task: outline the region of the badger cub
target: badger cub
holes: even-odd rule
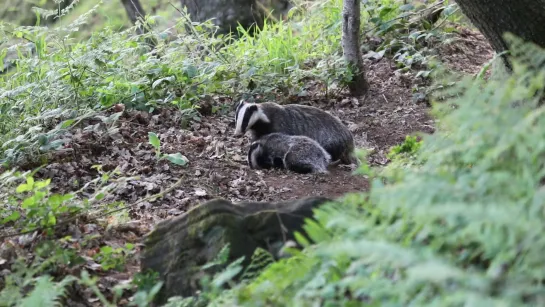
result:
[[[291,104],[283,106],[271,102],[267,102],[258,104],[254,103],[247,103],[242,100],[237,106],[235,116],[235,135],[242,136],[248,131],[251,133],[251,141],[255,141],[265,135],[277,132],[289,135],[299,135],[308,137],[316,141],[324,149],[328,152],[332,160],[344,164],[358,164],[357,160],[354,156],[354,144],[353,135],[343,123],[336,117],[327,112],[314,107],[295,104]]]
[[[331,157],[329,153],[315,141],[308,137],[304,136],[295,136],[278,133],[270,133],[260,138],[252,143],[248,152],[248,163],[251,169],[258,169],[281,168],[303,174],[312,173],[328,173],[327,167],[331,162]]]

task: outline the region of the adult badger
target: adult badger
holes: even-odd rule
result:
[[[241,100],[237,106],[235,113],[235,136],[242,136],[249,130],[252,142],[267,134],[278,132],[290,135],[301,135],[306,136],[318,142],[331,156],[332,161],[337,161],[341,164],[359,164],[354,155],[354,144],[353,135],[343,123],[336,117],[327,112],[314,107],[295,104],[291,104],[283,106],[272,102],[258,103],[248,103]]]

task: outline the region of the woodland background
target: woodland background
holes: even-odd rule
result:
[[[533,306],[545,303],[545,241],[543,237],[545,126],[541,101],[545,87],[543,17],[545,4],[538,0],[453,1],[343,0],[269,1],[260,18],[252,10],[216,10],[200,15],[184,10],[180,1],[134,0],[19,1],[6,0],[0,6],[0,306],[149,306],[163,285],[157,273],[139,270],[143,238],[161,221],[184,214],[209,199],[224,198],[233,202],[293,201],[308,196],[328,196],[338,201],[318,208],[304,226],[306,236],[295,235],[299,248],[289,249],[290,258],[274,259],[268,252],[258,248],[248,268],[229,258],[229,245],[199,270],[201,291],[190,297],[171,297],[165,306],[396,306],[418,305],[459,306]],[[363,164],[355,170],[339,167],[326,176],[296,174],[280,170],[251,171],[246,164],[247,139],[234,137],[233,107],[240,99],[314,105],[338,115],[353,133]],[[352,59],[343,45],[343,26],[347,26],[347,3],[358,9],[361,21]],[[240,14],[242,23],[237,27],[228,16]],[[208,273],[207,268],[221,264],[221,272]],[[207,21],[211,14],[220,14],[219,22]],[[258,29],[247,27],[258,18]],[[233,34],[219,28],[231,25]],[[364,70],[361,76],[351,61]]]

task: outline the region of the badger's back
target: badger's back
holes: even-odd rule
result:
[[[274,132],[263,136],[254,143],[261,145],[261,150],[259,153],[261,160],[275,161],[281,159],[284,168],[290,170],[300,173],[327,173],[327,168],[331,160],[330,154],[316,141],[307,136],[297,135],[292,135]]]
[[[282,106],[272,103],[261,103],[264,113],[271,119],[270,123],[261,127],[254,127],[254,131],[257,131],[256,138],[268,133],[279,132],[290,135],[304,135],[318,142],[331,156],[333,160],[347,158],[354,149],[354,143],[352,134],[340,120],[332,115],[320,109],[308,106],[298,105],[290,105]]]

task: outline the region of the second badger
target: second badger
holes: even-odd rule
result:
[[[314,140],[305,136],[297,136],[280,133],[271,133],[261,137],[252,143],[248,152],[248,163],[251,169],[258,169],[281,168],[300,173],[328,173],[327,168],[331,161],[331,157],[329,153]]]

